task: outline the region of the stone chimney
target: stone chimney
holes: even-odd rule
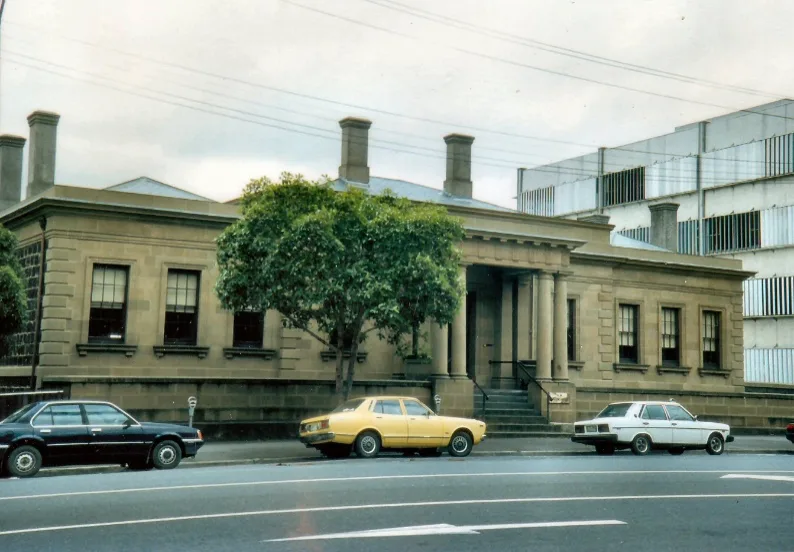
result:
[[[342,143],[341,164],[339,168],[339,177],[348,180],[364,184],[369,184],[370,174],[368,163],[368,132],[373,122],[366,119],[350,117],[338,121],[342,131]]]
[[[27,198],[37,195],[54,186],[57,126],[60,118],[59,114],[43,111],[34,111],[27,118],[30,129],[29,160]]]
[[[454,196],[468,198],[472,198],[471,163],[471,147],[475,137],[459,134],[451,134],[444,137],[444,140],[447,145],[446,176],[444,183],[444,192]]]
[[[674,252],[678,251],[678,229],[677,212],[680,204],[675,203],[660,203],[649,206],[651,214],[651,219],[650,238],[652,244]]]
[[[22,137],[11,135],[2,135],[0,138],[0,212],[17,204],[21,201],[22,183],[23,155],[24,147],[26,139]]]

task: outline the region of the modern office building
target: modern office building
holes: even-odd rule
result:
[[[744,283],[745,375],[746,382],[794,385],[794,101],[787,99],[677,127],[672,133],[534,168],[518,170],[518,209],[526,214],[571,218],[599,215],[608,218],[616,233],[689,255],[718,256],[742,260],[744,268],[757,274]],[[674,232],[654,231],[654,221],[677,219]]]

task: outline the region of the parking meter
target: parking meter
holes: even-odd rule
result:
[[[192,427],[193,419],[195,410],[197,403],[197,398],[192,396],[188,398],[189,414],[189,427]]]
[[[433,398],[435,405],[436,409],[436,413],[439,413],[442,399],[441,398],[437,393]]]

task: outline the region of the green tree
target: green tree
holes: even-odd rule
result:
[[[21,267],[17,255],[17,249],[18,245],[16,237],[12,232],[0,225],[0,354],[6,354],[8,345],[7,337],[20,330],[25,319],[26,306]]]
[[[326,180],[311,182],[298,175],[283,173],[278,183],[264,178],[250,182],[241,198],[242,218],[226,229],[218,239],[218,261],[220,273],[215,289],[224,307],[235,312],[249,307],[262,310],[275,309],[283,315],[286,324],[303,330],[336,352],[336,391],[346,399],[351,391],[358,349],[371,331],[394,344],[430,317],[443,324],[450,323],[460,305],[463,286],[459,276],[460,253],[457,246],[465,235],[460,221],[448,215],[443,207],[430,204],[418,204],[386,194],[376,196],[354,189],[342,192],[335,191]],[[342,351],[349,348],[350,354],[345,375]]]

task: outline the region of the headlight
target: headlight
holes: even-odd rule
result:
[[[608,433],[610,432],[610,428],[608,424],[602,424],[598,425],[598,432],[601,433]]]

